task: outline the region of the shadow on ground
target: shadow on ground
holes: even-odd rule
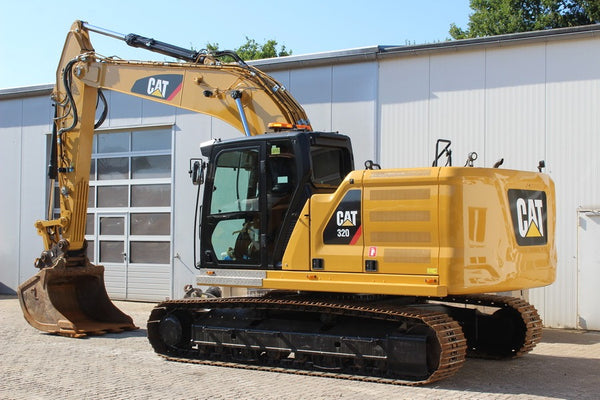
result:
[[[598,399],[598,391],[590,389],[595,385],[591,382],[597,382],[600,369],[600,359],[551,356],[546,355],[529,354],[517,359],[501,361],[473,359],[468,359],[462,369],[453,377],[436,385],[437,388],[467,392],[477,392],[498,394],[542,396],[551,398],[582,399]]]
[[[567,330],[550,329],[545,329],[543,333],[543,337],[542,341],[547,343],[575,344],[580,345],[592,345],[600,343],[600,331]]]

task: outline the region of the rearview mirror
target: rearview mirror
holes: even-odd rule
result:
[[[200,160],[194,159],[190,159],[190,170],[188,171],[191,177],[193,185],[202,185],[204,182],[204,171],[206,167],[206,162]]]

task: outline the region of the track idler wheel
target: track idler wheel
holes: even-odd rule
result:
[[[172,347],[176,347],[182,343],[183,335],[183,328],[181,323],[179,319],[174,315],[169,315],[160,321],[159,328],[159,333],[162,340],[165,344]]]

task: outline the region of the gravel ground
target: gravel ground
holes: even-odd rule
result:
[[[147,342],[145,324],[154,303],[115,302],[117,306],[133,317],[140,330],[123,333],[77,339],[68,338],[42,333],[29,326],[22,316],[16,297],[0,296],[0,313],[3,323],[0,327],[0,399],[260,399],[462,399],[600,399],[600,332],[586,332],[545,329],[543,341],[529,354],[519,359],[504,361],[468,359],[463,368],[452,378],[423,387],[407,387],[278,373],[169,362],[156,355]]]

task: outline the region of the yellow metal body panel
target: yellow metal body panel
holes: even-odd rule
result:
[[[507,291],[545,286],[555,281],[556,253],[554,240],[555,218],[554,184],[547,175],[532,172],[479,168],[438,167],[434,168],[356,171],[348,175],[335,193],[313,195],[307,203],[283,258],[283,271],[269,271],[262,287],[277,289],[434,296],[450,294],[468,294]],[[325,244],[324,231],[339,209],[339,204],[350,190],[361,190],[360,212],[362,224],[359,235],[347,244]],[[542,200],[517,199],[521,204],[516,207],[508,192],[512,191],[544,192],[544,221],[542,226]],[[519,228],[522,235],[542,239],[540,244],[518,244]],[[376,263],[376,269],[367,271],[367,261]],[[315,259],[323,260],[317,270],[311,262]],[[310,256],[306,256],[306,247],[310,247]]]
[[[288,270],[292,269],[298,271],[304,270],[308,271],[311,267],[310,254],[310,200],[305,203],[305,204],[296,224],[287,246],[287,249],[282,260],[282,270]]]
[[[438,200],[437,168],[420,168],[422,169],[378,170],[365,171],[363,195],[363,230],[365,238],[365,257],[378,260],[378,273],[412,275],[438,275],[438,252],[440,240],[438,230]]]
[[[78,78],[90,86],[103,88],[205,114],[218,118],[242,132],[244,130],[235,101],[231,95],[232,91],[239,91],[250,131],[252,136],[263,134],[269,130],[268,124],[273,122],[294,123],[299,120],[308,120],[304,111],[291,97],[275,98],[271,87],[279,84],[267,75],[254,68],[244,68],[236,64],[204,64],[128,61],[103,58],[92,52],[86,62],[78,64]],[[147,82],[143,79],[161,76],[179,76],[181,89],[174,91],[171,96],[167,96],[167,92],[158,90],[152,91],[157,79]],[[132,90],[139,81],[143,82],[142,91]],[[208,97],[203,93],[212,93]]]
[[[362,175],[363,171],[353,171],[347,176],[334,193],[330,194],[315,194],[310,199],[310,237],[311,259],[319,258],[324,260],[323,267],[325,271],[348,272],[364,272],[363,257],[364,245],[361,236],[357,243],[349,245],[325,244],[323,236],[323,232],[328,222],[332,216],[337,206],[341,201],[345,194],[350,190],[360,189],[362,185]]]
[[[468,168],[440,168],[440,217],[440,267],[440,282],[447,285],[450,294],[462,294],[518,290],[549,285],[555,280],[556,269],[555,226],[555,217],[554,184],[547,175],[530,172],[496,169]],[[510,189],[519,189],[545,192],[547,205],[547,231],[543,233],[547,240],[545,245],[521,246],[517,242],[507,195]]]
[[[448,294],[445,287],[435,284],[427,284],[425,280],[430,277],[421,275],[402,275],[363,273],[359,274],[353,273],[342,273],[284,271],[267,271],[267,275],[263,282],[262,288],[288,290],[317,291],[347,293],[381,294],[392,295],[435,296],[444,296]]]

